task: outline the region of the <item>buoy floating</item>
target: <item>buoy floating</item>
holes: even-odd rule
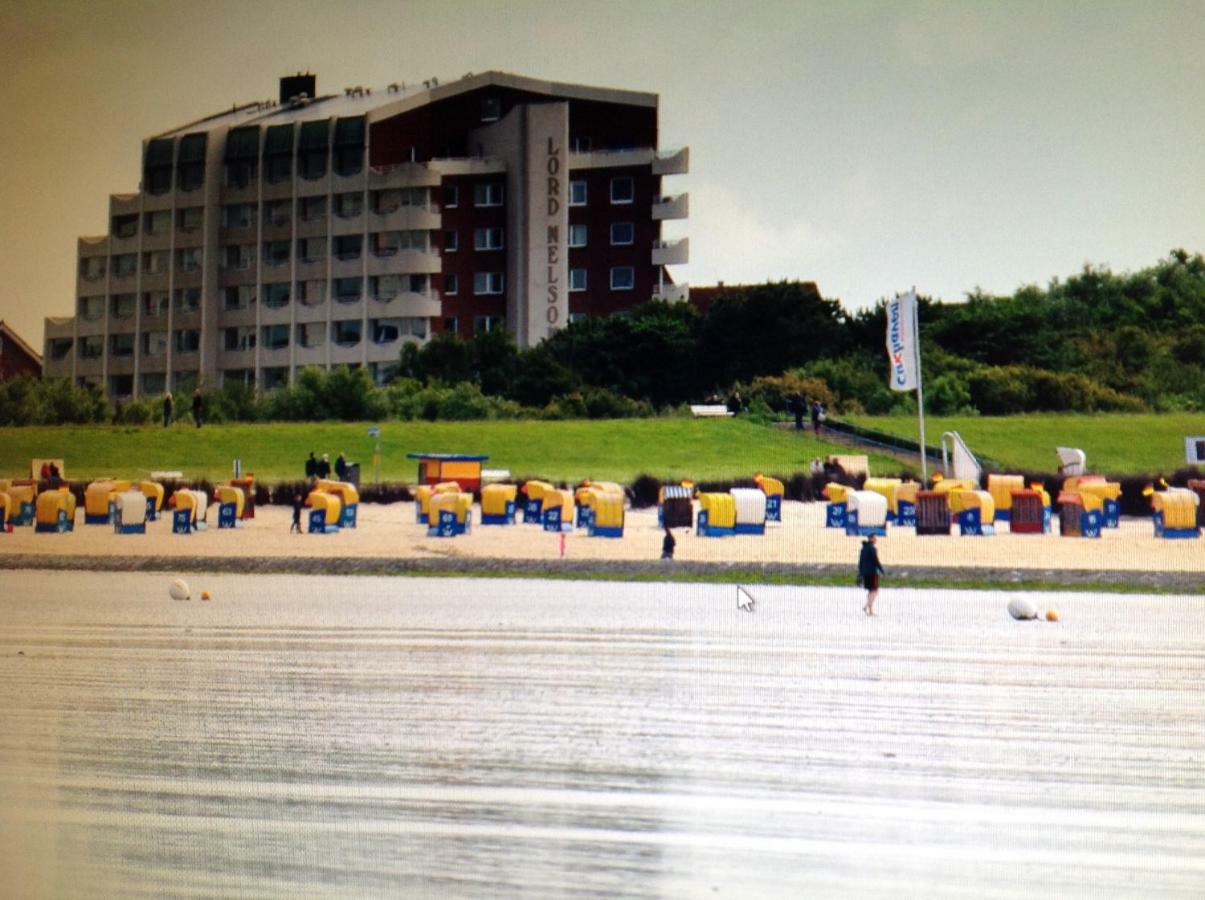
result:
[[[1037,617],[1037,610],[1033,603],[1024,597],[1013,597],[1008,604],[1008,612],[1014,619],[1021,620],[1030,620]]]
[[[190,592],[188,584],[182,579],[175,579],[171,584],[169,588],[169,593],[172,598],[179,601],[189,600],[190,596]]]
[[[212,598],[208,591],[202,591],[200,597],[201,601],[208,601]]]
[[[1046,610],[1045,617],[1047,622],[1059,622],[1059,616],[1058,611],[1052,608]]]

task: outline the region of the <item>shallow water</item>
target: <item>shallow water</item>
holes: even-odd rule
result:
[[[1198,598],[1034,595],[1062,613],[1058,624],[1009,620],[1004,595],[885,589],[878,619],[864,619],[857,590],[752,586],[756,611],[739,611],[733,586],[423,579],[190,576],[194,599],[172,602],[167,575],[6,573],[0,611],[0,862],[7,896],[458,896],[1111,895],[1201,895],[1205,888],[1205,694],[1198,689],[1205,655],[1205,606]]]

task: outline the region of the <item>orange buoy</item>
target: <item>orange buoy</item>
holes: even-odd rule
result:
[[[1051,622],[1059,622],[1059,615],[1056,609],[1047,609],[1045,615],[1046,621]]]
[[[200,598],[203,601],[207,601],[211,599],[209,591],[202,591]]]

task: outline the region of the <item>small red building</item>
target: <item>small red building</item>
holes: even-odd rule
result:
[[[0,319],[0,381],[25,375],[36,377],[42,377],[42,357],[38,354],[4,321]]]

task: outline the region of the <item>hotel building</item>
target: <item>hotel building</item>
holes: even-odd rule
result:
[[[688,217],[688,196],[664,191],[663,177],[687,172],[688,150],[658,151],[658,95],[547,82],[490,71],[443,85],[435,81],[319,96],[313,74],[281,78],[278,99],[239,106],[143,141],[140,192],[110,196],[109,234],[78,239],[76,316],[46,319],[43,375],[102,384],[112,397],[127,397],[235,380],[267,390],[290,382],[304,366],[362,365],[383,382],[398,361],[402,344],[449,330],[467,338],[481,331],[505,326],[521,347],[532,346],[576,317],[612,314],[654,298],[688,300],[687,287],[674,281],[666,267],[688,262],[688,239],[662,240],[661,222]]]

